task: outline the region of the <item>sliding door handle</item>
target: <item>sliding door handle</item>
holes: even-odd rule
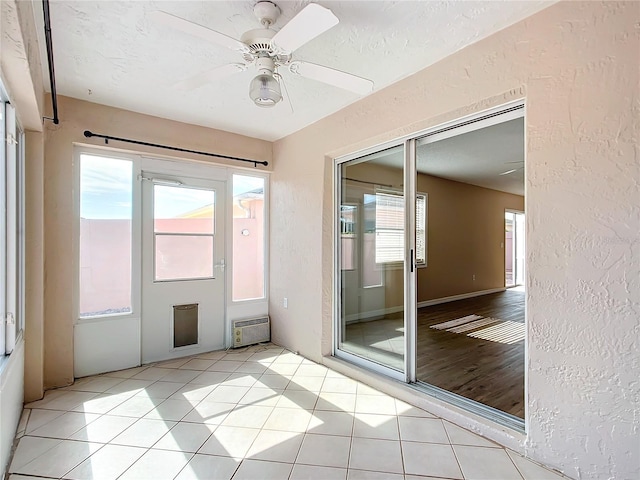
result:
[[[413,273],[414,269],[414,251],[412,248],[410,251],[410,272]]]

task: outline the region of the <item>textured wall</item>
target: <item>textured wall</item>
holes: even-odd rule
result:
[[[332,235],[331,158],[517,98],[526,98],[527,288],[528,352],[527,375],[527,436],[523,448],[529,456],[578,478],[635,478],[639,477],[638,438],[640,278],[640,174],[636,146],[638,139],[638,71],[640,3],[634,2],[562,2],[471,46],[275,144],[271,228],[271,312],[275,341],[317,360],[330,351],[332,304]],[[281,308],[283,296],[289,297],[289,309]]]
[[[75,222],[75,190],[73,152],[74,143],[104,146],[103,142],[98,139],[86,139],[82,132],[87,129],[96,133],[142,140],[192,149],[215,152],[220,154],[271,161],[271,143],[221,131],[189,125],[59,96],[60,125],[47,125],[45,147],[44,211],[45,219],[45,299],[44,344],[45,360],[44,381],[47,388],[70,384],[73,380],[73,332],[75,299],[73,289],[78,260],[78,240],[74,240]],[[148,147],[136,146],[137,153],[166,156],[169,151]],[[186,154],[179,154],[181,158],[203,160],[201,156]],[[109,146],[115,148],[128,146],[114,142]],[[217,163],[238,164],[215,159]]]
[[[27,130],[42,131],[43,91],[43,83],[38,44],[32,2],[9,0],[0,2],[0,65],[3,75],[2,79],[22,127]]]

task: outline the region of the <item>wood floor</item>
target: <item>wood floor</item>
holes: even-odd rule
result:
[[[524,418],[524,340],[508,343],[471,337],[466,334],[477,332],[484,327],[462,333],[456,333],[429,328],[434,325],[469,315],[476,315],[525,324],[524,293],[516,288],[502,292],[418,309],[417,328],[417,379],[451,392],[495,408],[520,418]],[[344,349],[390,366],[402,369],[404,350],[402,312],[382,320],[353,324],[346,327]]]
[[[525,318],[524,301],[525,295],[523,291],[506,290],[508,291],[418,309],[417,348],[417,376],[419,380],[490,406],[520,418],[524,418],[524,340],[510,344],[470,337],[465,333],[461,334],[429,328],[433,325],[472,314],[523,323]]]

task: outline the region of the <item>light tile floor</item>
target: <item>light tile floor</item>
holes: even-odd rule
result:
[[[254,479],[387,480],[448,479],[533,480],[558,479],[563,477],[470,432],[272,344],[249,347],[240,351],[216,352],[80,379],[72,386],[47,392],[43,400],[26,405],[18,430],[17,445],[10,468],[10,480],[37,478],[92,479],[192,479],[239,480]]]

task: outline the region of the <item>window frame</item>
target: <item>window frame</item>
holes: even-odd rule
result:
[[[0,84],[0,136],[3,142],[0,154],[0,242],[0,273],[2,280],[0,284],[0,366],[8,359],[23,335],[25,319],[25,218],[25,136],[15,112],[1,83]]]
[[[140,164],[140,156],[109,148],[97,148],[78,145],[74,147],[74,182],[77,187],[74,191],[74,225],[73,246],[75,254],[73,299],[75,324],[102,322],[106,320],[133,319],[140,319],[141,309],[141,200]],[[82,155],[129,161],[132,167],[132,203],[131,220],[132,224],[131,235],[131,289],[130,296],[131,310],[127,312],[110,313],[101,315],[80,316],[80,283],[81,263],[80,250],[81,198],[80,194],[81,178],[81,159]]]

